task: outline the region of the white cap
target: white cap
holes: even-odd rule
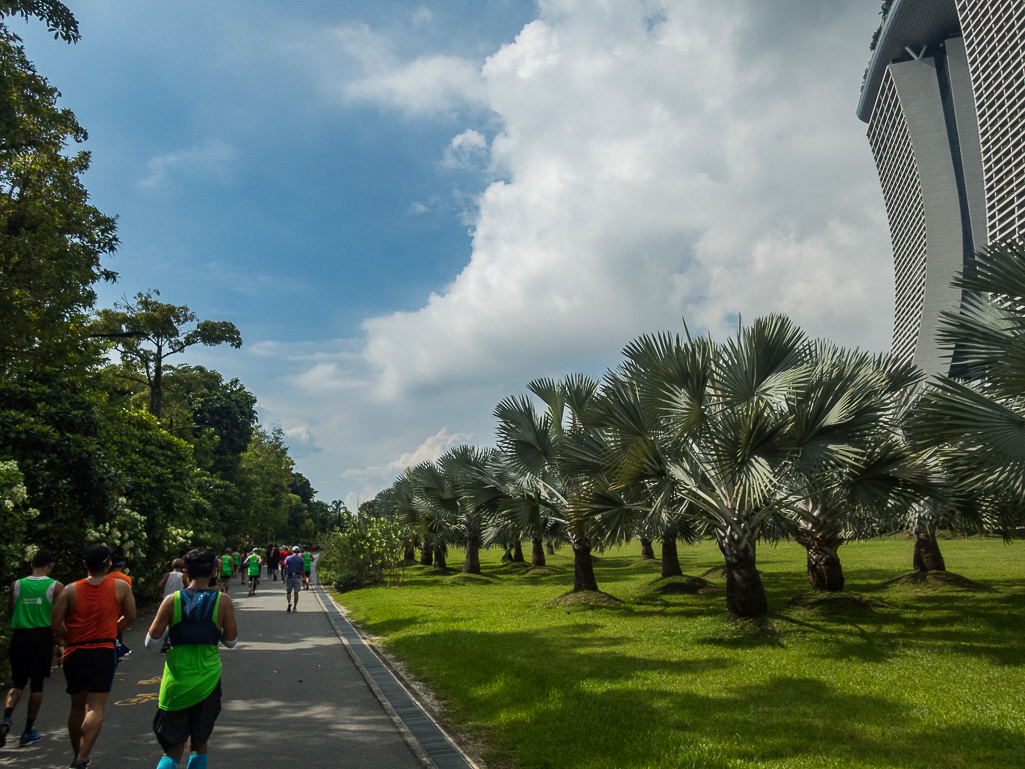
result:
[[[293,552],[299,552],[300,548],[297,546],[293,546],[292,551]]]
[[[259,548],[253,548],[252,552],[257,553],[259,552]]]

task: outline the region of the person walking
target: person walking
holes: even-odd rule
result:
[[[310,581],[312,570],[312,554],[307,546],[302,554],[303,562],[304,560],[303,583],[303,588],[308,591],[310,587]]]
[[[131,587],[126,581],[106,578],[110,564],[110,550],[102,545],[94,545],[86,551],[83,564],[89,576],[66,587],[55,600],[50,623],[59,645],[66,645],[63,664],[68,693],[72,699],[68,723],[69,736],[75,756],[69,769],[86,769],[90,754],[101,731],[105,706],[110,693],[117,664],[115,637],[136,619],[136,607]]]
[[[44,680],[50,676],[51,664],[55,652],[54,635],[50,625],[53,606],[63,589],[63,584],[49,577],[53,564],[53,554],[46,550],[39,550],[31,561],[32,575],[12,582],[9,600],[9,613],[12,631],[10,649],[10,661],[12,672],[12,685],[7,695],[3,717],[0,721],[0,747],[4,747],[12,724],[13,713],[19,703],[25,686],[30,683],[26,725],[19,741],[21,747],[41,740],[43,736],[33,727],[42,703]]]
[[[249,581],[249,587],[248,596],[254,595],[259,582],[260,571],[262,560],[259,554],[258,548],[253,548],[252,552],[246,558],[244,564],[247,568]]]
[[[280,552],[276,546],[272,544],[267,550],[267,560],[268,576],[272,578],[273,581],[277,581],[278,573],[278,568],[280,561]]]
[[[207,769],[209,741],[221,708],[221,661],[217,645],[234,648],[238,635],[233,603],[227,595],[206,588],[216,565],[214,550],[207,548],[195,548],[185,555],[185,577],[188,586],[164,599],[149,629],[145,642],[146,648],[155,649],[166,633],[171,645],[165,664],[153,729],[163,754],[156,769],[177,769],[187,741],[190,751],[188,769]]]
[[[302,588],[302,576],[304,561],[299,552],[298,546],[293,546],[291,555],[286,559],[284,564],[287,607],[285,611],[296,611],[300,592]]]
[[[226,548],[225,553],[220,560],[221,564],[221,591],[228,594],[230,587],[230,581],[234,571],[234,566],[232,552],[231,548]]]

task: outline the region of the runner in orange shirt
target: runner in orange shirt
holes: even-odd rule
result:
[[[67,646],[63,665],[67,688],[72,700],[68,724],[69,735],[75,756],[69,769],[85,769],[103,724],[103,712],[110,692],[117,663],[115,647],[116,636],[136,619],[136,606],[130,585],[124,580],[108,579],[107,574],[110,564],[110,550],[97,544],[86,551],[83,563],[89,576],[66,587],[56,599],[51,616],[51,625],[59,646]]]

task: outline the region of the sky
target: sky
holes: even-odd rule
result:
[[[389,485],[402,470],[461,443],[493,444],[495,405],[537,377],[583,372],[599,376],[620,361],[623,347],[639,334],[684,328],[722,338],[761,314],[785,311],[811,335],[875,351],[889,349],[893,312],[893,262],[883,202],[863,124],[854,116],[880,0],[453,0],[361,3],[336,0],[65,0],[79,20],[82,40],[73,46],[52,39],[40,22],[9,21],[35,64],[88,131],[93,166],[84,179],[97,208],[118,218],[121,247],[105,264],[121,275],[116,285],[99,287],[99,307],[152,288],[205,319],[233,321],[243,335],[243,348],[192,348],[178,361],[208,366],[243,382],[257,397],[262,426],[282,429],[296,465],[326,501],[342,499],[350,509]]]

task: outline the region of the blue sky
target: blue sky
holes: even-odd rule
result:
[[[100,292],[101,306],[150,287],[205,318],[233,320],[243,333],[243,350],[203,349],[186,358],[241,379],[258,397],[263,425],[285,430],[294,458],[324,499],[365,500],[409,464],[434,457],[456,442],[492,442],[491,410],[501,397],[521,391],[533,377],[583,370],[600,375],[635,334],[690,325],[722,336],[742,317],[787,311],[811,333],[877,350],[889,347],[893,277],[885,215],[863,126],[854,115],[869,39],[878,22],[878,0],[834,4],[813,0],[472,1],[367,3],[257,0],[218,2],[71,2],[84,38],[74,47],[52,40],[40,23],[11,22],[32,59],[89,131],[93,165],[86,182],[99,209],[118,216],[122,247],[109,263],[121,280]]]

